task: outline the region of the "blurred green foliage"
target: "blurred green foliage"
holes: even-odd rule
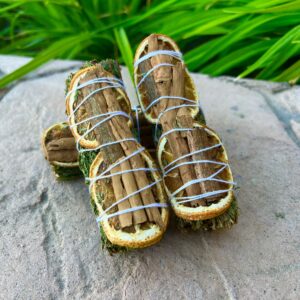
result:
[[[179,45],[184,55],[186,63],[191,71],[198,71],[215,76],[224,74],[229,75],[295,83],[300,79],[300,1],[282,0],[222,0],[156,0],[150,1],[130,0],[0,0],[0,54],[11,54],[33,56],[33,60],[14,72],[0,79],[0,88],[28,73],[53,58],[77,59],[86,60],[110,58],[117,58],[132,71],[133,53],[142,39],[151,33],[161,33],[171,36]]]

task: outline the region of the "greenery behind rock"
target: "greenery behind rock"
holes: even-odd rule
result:
[[[10,54],[30,56],[35,58],[24,66],[0,79],[0,88],[23,76],[50,60],[55,58],[89,60],[95,59],[116,58],[132,71],[133,54],[141,40],[151,33],[161,33],[171,36],[180,46],[190,71],[200,72],[214,76],[227,75],[296,83],[299,79],[300,71],[300,1],[282,0],[247,0],[222,1],[214,0],[150,0],[146,1],[134,0],[23,0],[0,0],[0,54]]]

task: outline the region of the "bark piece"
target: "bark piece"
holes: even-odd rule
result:
[[[85,105],[89,116],[95,115],[108,112],[110,106],[109,99],[106,99],[104,91],[111,91],[111,89],[107,89],[99,93],[94,94]],[[124,152],[120,144],[116,144],[103,148],[103,157],[105,162],[110,165],[125,157]],[[96,136],[97,141],[101,144],[111,142],[116,140],[111,127],[111,122],[106,122],[96,127],[94,131]],[[127,193],[128,194],[137,190],[137,185],[133,173],[121,174],[124,187]],[[132,213],[134,224],[140,224],[147,221],[147,217],[144,210],[138,210]],[[89,80],[96,77],[102,77],[107,75],[100,72],[101,67],[99,65],[99,68],[95,69],[89,74],[85,76],[84,80]],[[129,198],[129,200],[131,207],[137,206],[141,206],[142,202],[139,194]],[[95,85],[92,85],[83,89],[84,97],[95,89]],[[129,161],[125,161],[120,166],[122,170],[127,170],[131,168]],[[120,190],[121,186],[115,187],[114,186],[118,181],[114,181],[113,185],[114,190]],[[122,214],[118,216],[120,219],[126,217],[130,214]],[[100,121],[99,120],[92,120],[90,124],[95,124]],[[120,220],[120,224],[128,223],[128,220],[121,222]],[[115,167],[111,172],[116,172]],[[118,206],[119,210],[123,209],[119,206]],[[124,208],[124,203],[121,204]]]
[[[184,76],[182,63],[175,61],[175,67],[176,73],[172,72],[163,72],[164,80],[163,88],[159,88],[157,85],[161,77],[156,77],[160,74],[154,71],[153,79],[154,79],[155,88],[160,96],[166,95],[179,96],[184,96]],[[186,140],[182,137],[180,132],[174,132],[167,135],[168,142],[175,159],[190,152]],[[160,121],[164,133],[176,127],[176,117],[177,109],[175,109],[167,112],[162,115]],[[196,178],[193,166],[189,165],[184,165],[179,167],[181,177],[184,184]],[[194,196],[200,194],[201,190],[198,184],[193,184],[186,188],[187,196]],[[159,49],[156,35],[151,35],[149,38],[149,51],[154,51]],[[158,55],[155,60],[151,60],[152,67],[164,61],[161,57],[169,57],[165,55]],[[166,108],[170,108],[178,105],[183,101],[177,100],[169,100],[167,104]],[[163,108],[164,107],[158,105],[158,113],[161,113]],[[191,159],[188,158],[180,160],[180,162],[186,162]],[[170,63],[175,59],[171,59]]]
[[[158,91],[158,94],[163,95],[168,95],[172,84],[172,70],[171,66],[164,65],[158,68],[153,71],[154,76],[154,80],[156,84],[156,87]],[[165,55],[157,55],[150,58],[152,68],[161,63],[171,64],[172,60],[172,57]],[[157,35],[153,34],[149,36],[149,47],[148,51],[150,52],[162,49],[162,44],[160,48],[158,43]],[[157,104],[159,112],[164,111],[168,106],[169,99],[163,99]]]
[[[114,193],[117,201],[125,197],[126,196],[126,192],[122,184],[122,180],[121,175],[116,175],[112,177],[112,184],[114,188]],[[133,224],[132,215],[131,213],[125,213],[127,214],[120,215],[119,218],[121,228],[129,227]],[[118,209],[121,210],[129,209],[131,207],[129,201],[124,201],[119,204],[118,205]],[[114,168],[115,173],[116,172],[120,172],[122,167],[118,166]]]
[[[57,140],[61,138],[73,137],[72,133],[69,127],[67,126],[65,127],[64,127],[59,130],[56,129],[51,132],[49,137],[52,141],[53,138],[53,140]]]
[[[188,133],[188,139],[189,145],[191,152],[195,151],[199,149],[203,149],[211,145],[210,144],[207,134],[203,128],[198,129]],[[201,164],[196,164],[195,167],[196,173],[198,178],[206,178],[216,172],[216,168],[213,167],[217,165],[206,163]],[[224,189],[226,184],[215,181],[206,181],[200,183],[202,193]],[[194,160],[214,160],[214,159],[209,151],[205,151],[200,153],[192,156]],[[220,194],[212,197],[205,198],[207,202],[213,202],[218,200],[222,198],[224,194]]]
[[[70,150],[52,151],[47,151],[46,156],[47,154],[46,159],[51,162],[55,161],[64,162],[76,162],[78,159],[78,153],[76,149],[74,150]]]
[[[100,92],[90,97],[88,101],[86,101],[84,105],[86,109],[88,116],[92,116],[105,113],[107,112],[107,105],[106,100],[102,93]],[[101,149],[103,156],[104,161],[106,165],[110,165],[114,163],[120,159],[124,158],[124,152],[119,144],[115,144]],[[109,143],[114,141],[114,137],[108,122],[104,122],[93,130],[95,134],[97,140],[99,144]],[[119,215],[120,224],[130,224],[132,219],[137,222],[142,223],[147,220],[144,211],[135,211],[137,212],[123,214]],[[89,94],[94,91],[97,86],[98,89],[99,85],[90,85],[82,89],[83,98]],[[96,70],[94,70],[86,74],[81,83],[88,81],[96,77],[102,77],[97,75]],[[114,181],[113,187],[114,191],[120,191],[123,187],[117,186],[119,181]],[[130,200],[126,200],[120,205],[117,206],[120,211],[124,206],[129,207],[128,202],[129,204]],[[100,118],[89,121],[94,126],[99,122]],[[111,174],[117,172],[115,168],[111,170]],[[135,217],[132,218],[131,213]]]
[[[55,140],[49,141],[49,142],[46,147],[50,151],[57,150],[55,151],[62,150],[75,150],[76,148],[76,143],[74,137],[64,137],[66,138],[62,138]]]
[[[43,142],[45,143],[43,148],[44,154],[47,160],[51,162],[55,161],[64,162],[74,162],[78,160],[78,153],[76,147],[74,136],[70,136],[71,133],[69,127],[65,127],[60,130],[54,129],[48,134],[46,140]]]
[[[110,120],[111,127],[114,135],[117,140],[128,138],[132,138],[133,136],[128,126],[124,126],[124,122],[123,117],[117,117]],[[103,91],[108,103],[108,110],[112,111],[121,110],[118,101],[117,102],[113,90],[108,89]],[[145,171],[134,171],[134,175],[138,189],[142,189],[150,184],[150,182]],[[163,226],[161,216],[158,208],[147,208],[146,210],[149,222],[154,221],[160,226]],[[141,198],[144,205],[150,204],[155,202],[151,187],[140,192]],[[121,146],[126,155],[129,155],[139,149],[136,142],[122,142]],[[141,168],[145,168],[145,163],[139,154],[130,158],[131,169]]]
[[[183,63],[167,55],[157,55],[141,63],[139,67],[142,74],[146,74],[150,69],[161,63],[171,63],[175,67],[159,67],[152,72],[144,82],[144,86],[148,95],[148,99],[152,101],[163,95],[169,95],[183,97],[185,96],[184,66]],[[173,155],[174,159],[197,150],[211,146],[207,134],[203,129],[198,129],[190,131],[170,133],[167,137],[169,146]],[[194,128],[194,120],[188,107],[181,108],[168,111],[162,115],[160,121],[164,133],[176,127],[187,128]],[[202,164],[185,165],[178,168],[183,185],[184,184],[194,179],[207,178],[216,171],[215,165],[206,163]],[[226,185],[212,180],[199,183],[189,186],[186,190],[187,196],[193,196],[220,189]],[[179,105],[183,103],[181,99],[164,100],[153,106],[154,117],[158,118],[158,115],[166,109]],[[148,37],[148,52],[155,51],[161,49],[166,49],[166,45],[158,39],[157,35],[154,34]],[[206,151],[197,155],[179,161],[177,164],[194,160],[215,160],[213,151]],[[216,201],[222,197],[222,194],[217,196],[200,200],[191,201],[190,205],[194,206],[199,205],[206,205],[206,202]]]

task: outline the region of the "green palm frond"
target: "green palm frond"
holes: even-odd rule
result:
[[[9,54],[34,56],[29,63],[0,79],[0,88],[25,75],[51,59],[58,58],[90,60],[94,59],[115,58],[127,66],[132,74],[133,54],[138,44],[144,37],[153,32],[167,34],[176,40],[185,55],[185,60],[191,71],[202,72],[213,76],[226,75],[257,78],[267,80],[298,82],[300,77],[299,61],[300,57],[300,0],[294,0],[233,0],[229,1],[213,0],[155,0],[149,1],[131,0],[0,0],[0,54]]]

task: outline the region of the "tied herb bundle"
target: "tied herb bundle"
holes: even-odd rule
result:
[[[101,78],[121,78],[118,65],[112,59],[99,63],[93,62],[69,77],[67,88],[69,92],[75,90],[75,92],[67,95],[66,106],[72,133],[83,151],[80,154],[80,166],[85,176],[95,180],[90,185],[91,200],[94,210],[100,221],[103,244],[113,252],[127,248],[139,248],[148,246],[160,240],[168,222],[168,212],[166,208],[156,207],[142,208],[147,205],[165,203],[165,197],[159,174],[156,170],[154,162],[147,151],[141,151],[135,155],[131,155],[142,149],[140,144],[135,140],[131,130],[132,122],[121,115],[116,115],[108,120],[98,124],[100,120],[104,120],[103,115],[108,115],[115,112],[123,112],[130,115],[130,103],[124,90],[120,88],[107,88],[107,83],[95,82],[91,84],[93,80]],[[101,180],[98,176],[111,166],[115,166],[110,171],[110,175]],[[115,204],[118,200],[123,199],[127,195],[132,195],[123,201]],[[121,211],[133,209],[125,213]],[[101,219],[103,215],[109,217]],[[115,214],[110,218],[110,214]]]
[[[46,130],[44,132],[42,136],[42,147],[45,158],[47,159],[52,167],[56,177],[60,180],[70,180],[83,176],[79,168],[79,164],[78,160],[79,158],[78,153],[76,147],[74,138],[67,123],[63,122],[64,123],[58,123],[53,125]]]
[[[230,228],[237,220],[238,210],[232,188],[232,175],[229,167],[223,168],[228,162],[227,155],[218,135],[204,124],[204,119],[200,114],[196,89],[192,80],[179,54],[179,50],[176,44],[167,36],[152,34],[141,43],[137,50],[135,58],[135,81],[138,88],[140,102],[148,120],[153,123],[161,126],[161,136],[158,142],[157,155],[161,169],[163,170],[165,187],[178,220],[178,225],[182,228],[209,229]],[[176,198],[186,200],[177,202]],[[218,174],[212,179],[214,173]],[[171,164],[172,168],[167,169]]]

